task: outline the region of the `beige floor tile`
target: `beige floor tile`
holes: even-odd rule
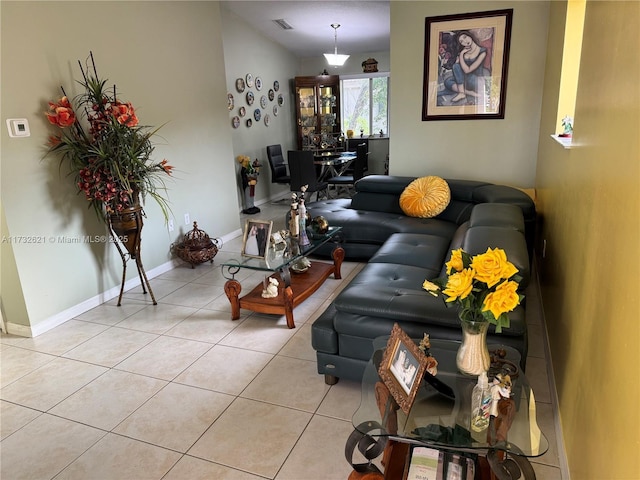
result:
[[[284,317],[279,317],[274,315],[268,316],[253,314],[222,340],[220,342],[221,345],[231,346],[244,349],[275,354],[280,351],[296,332],[296,329],[289,329],[286,324]]]
[[[315,362],[287,357],[276,356],[240,395],[243,397],[310,412],[315,412],[327,393],[330,387],[324,383],[324,376],[316,375],[317,367]]]
[[[196,308],[201,308],[214,300],[221,293],[219,288],[204,284],[190,283],[178,289],[157,301],[162,304],[182,305],[184,306]]]
[[[27,338],[20,336],[14,335],[6,333],[4,332],[0,332],[0,352],[4,347],[14,346],[18,346]]]
[[[538,463],[556,467],[559,467],[559,454],[556,431],[555,430],[555,419],[552,405],[538,402],[536,404],[537,422],[540,429],[547,439],[549,444],[549,449],[545,454],[532,460]]]
[[[184,286],[186,282],[154,278],[149,281],[151,288],[157,301],[166,297]],[[139,285],[125,292],[123,298],[122,303],[125,304],[129,300],[134,300],[148,304],[153,304],[149,293],[143,295],[141,285]]]
[[[100,440],[106,433],[97,429],[47,414],[43,414],[15,433],[2,441],[2,460],[0,470],[0,477],[4,479],[47,480],[52,478],[87,449]]]
[[[534,471],[536,475],[536,480],[562,480],[562,475],[561,471],[559,467],[554,467],[546,465],[543,465],[536,463],[536,459],[531,459],[531,463],[533,467]]]
[[[85,480],[89,479],[112,480],[118,479],[155,480],[162,478],[180,458],[179,453],[113,434],[108,434],[70,465],[58,476],[55,480]]]
[[[278,354],[280,355],[316,362],[316,353],[311,344],[311,325],[306,323],[300,326],[297,326],[296,331],[292,338],[288,341]]]
[[[534,392],[536,402],[551,403],[551,398],[548,374],[547,371],[547,363],[546,359],[534,357],[527,357],[526,376]]]
[[[42,414],[42,412],[4,401],[0,401],[0,416],[1,420],[0,425],[0,441],[17,431]]]
[[[110,301],[114,303],[105,303],[79,315],[76,318],[80,320],[108,325],[112,326],[117,324],[129,316],[144,308],[146,305],[139,303],[130,303],[124,302],[120,307],[116,306],[117,298]]]
[[[21,347],[55,355],[61,355],[107,329],[109,326],[94,323],[76,320],[69,320],[69,321],[39,336],[30,338],[26,338]]]
[[[184,282],[186,283],[191,282],[208,273],[211,272],[212,268],[211,264],[207,263],[196,266],[196,268],[191,268],[191,265],[183,262],[170,270],[158,276],[153,280],[168,280],[178,282]]]
[[[5,346],[0,353],[0,385],[3,387],[27,375],[42,366],[54,360],[57,357],[50,355],[11,346]]]
[[[174,384],[169,384],[155,395],[146,403],[115,428],[114,432],[159,446],[182,452],[186,452],[233,400],[233,396],[227,395],[189,386]]]
[[[211,344],[171,337],[161,336],[116,366],[117,369],[170,381],[183,371],[211,348]]]
[[[144,331],[150,333],[161,334],[172,328],[186,318],[198,311],[198,309],[184,306],[160,303],[157,305],[152,305],[148,306],[124,320],[118,324],[118,328],[127,328],[135,330]]]
[[[311,414],[269,404],[238,398],[190,450],[188,454],[270,478],[274,477],[289,454],[311,418]]]
[[[216,345],[176,378],[174,382],[234,395],[238,395],[256,376],[273,357],[269,354],[238,349],[219,345]]]
[[[40,368],[14,382],[0,390],[0,397],[4,400],[42,411],[47,411],[87,384],[106,372],[106,368],[63,358],[57,358]]]
[[[545,350],[545,340],[543,332],[543,328],[539,325],[532,324],[527,326],[528,334],[528,357],[535,357],[539,358],[544,359],[546,355]]]
[[[260,477],[221,465],[204,460],[188,456],[183,456],[180,460],[162,480],[257,480],[264,480],[264,477]]]
[[[235,321],[231,320],[231,313],[213,310],[201,309],[164,333],[169,336],[177,337],[215,344],[221,340],[238,326],[240,325],[246,316],[241,313],[241,317]]]
[[[344,421],[318,416],[314,416],[274,480],[345,480],[353,470],[346,460],[339,462],[335,459],[344,459],[344,442],[353,430],[351,423]]]
[[[113,367],[158,337],[157,335],[144,332],[130,330],[117,327],[112,327],[64,354],[64,357],[92,363],[109,367]]]
[[[362,390],[360,382],[349,381],[345,379],[341,379],[338,383],[332,386],[316,413],[323,415],[351,422],[352,416],[360,405],[362,397]]]
[[[72,395],[52,409],[50,413],[72,420],[106,430],[111,430],[148,400],[168,383],[167,382],[117,370],[110,370]]]
[[[230,302],[223,290],[220,290],[220,294],[215,297],[212,301],[206,304],[203,308],[205,309],[218,311],[223,312],[231,319],[231,307]],[[252,313],[246,310],[241,310],[241,315],[245,316]],[[208,286],[217,292],[219,287],[215,286]]]

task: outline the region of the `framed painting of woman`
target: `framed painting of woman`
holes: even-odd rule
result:
[[[500,10],[433,17],[425,18],[425,49],[422,120],[491,119],[504,119],[508,63],[513,9]]]

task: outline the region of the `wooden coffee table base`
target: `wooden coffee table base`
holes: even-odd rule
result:
[[[239,282],[233,279],[227,281],[224,287],[225,292],[231,303],[232,320],[238,320],[241,308],[260,313],[285,315],[288,328],[295,328],[293,309],[305,300],[319,288],[329,276],[333,274],[335,279],[341,279],[340,269],[345,254],[343,248],[339,247],[332,252],[333,264],[314,261],[305,273],[291,273],[290,285],[286,285],[278,272],[270,276],[278,280],[278,296],[273,298],[262,298],[263,284],[261,283],[244,296],[240,297],[242,288]]]

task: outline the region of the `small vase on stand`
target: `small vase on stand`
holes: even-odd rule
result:
[[[488,371],[490,366],[490,357],[487,346],[486,339],[489,323],[487,320],[477,321],[473,321],[460,318],[462,330],[462,342],[458,350],[456,358],[456,364],[459,371],[465,374],[477,376],[484,372]]]

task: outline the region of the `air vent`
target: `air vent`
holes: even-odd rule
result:
[[[272,20],[283,29],[286,30],[292,30],[293,28],[286,20],[282,19],[274,19],[276,20]]]

